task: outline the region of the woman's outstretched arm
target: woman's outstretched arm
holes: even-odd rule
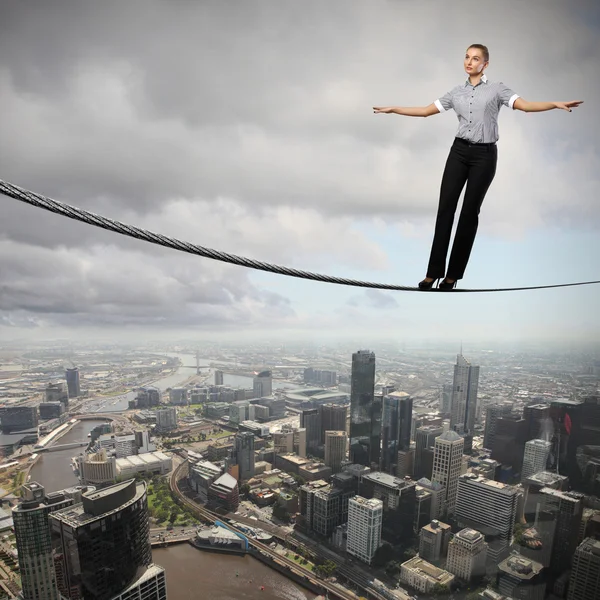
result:
[[[434,115],[440,112],[434,103],[424,107],[373,107],[374,113],[396,114],[404,116],[419,117],[426,117]]]
[[[513,108],[527,113],[536,112],[542,112],[557,109],[567,110],[569,113],[574,108],[578,107],[583,101],[555,102],[531,102],[527,101],[522,98],[517,98],[514,103]]]

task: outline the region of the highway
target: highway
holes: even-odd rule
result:
[[[249,545],[270,557],[277,562],[285,566],[292,571],[322,587],[333,597],[343,600],[356,600],[357,596],[351,592],[343,589],[321,578],[310,571],[306,570],[295,562],[279,554],[268,546],[257,541],[251,538],[248,538]],[[178,477],[186,463],[185,461],[173,471],[170,478],[170,486],[172,490],[186,507],[204,521],[208,521],[213,523],[218,520],[222,520],[224,517],[212,512],[197,504],[185,496],[179,487],[179,481]],[[229,525],[232,530],[245,536],[244,532],[233,526]]]

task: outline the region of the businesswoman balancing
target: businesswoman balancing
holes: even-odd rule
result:
[[[464,275],[478,227],[478,217],[482,203],[495,175],[497,161],[498,115],[502,105],[525,112],[541,112],[556,109],[570,111],[583,101],[557,102],[529,102],[520,97],[504,84],[488,80],[484,73],[489,63],[489,51],[485,45],[475,44],[467,49],[464,62],[467,79],[427,107],[374,107],[374,112],[419,117],[427,117],[453,108],[458,117],[459,127],[448,157],[442,179],[435,230],[426,277],[419,285],[420,290],[430,290],[440,278],[445,278],[437,287],[441,290],[452,290]],[[466,182],[467,186],[447,270],[445,266],[454,218],[459,198]]]

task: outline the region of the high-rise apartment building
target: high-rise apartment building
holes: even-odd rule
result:
[[[596,540],[591,538],[586,538],[577,548],[574,555],[568,590],[568,600],[597,600],[600,587],[600,540]]]
[[[525,446],[523,464],[521,472],[521,482],[535,474],[546,470],[549,455],[551,451],[551,442],[539,439],[534,439],[526,442]]]
[[[332,403],[328,403],[319,406],[320,417],[321,437],[320,442],[323,446],[325,443],[325,431],[347,431],[347,419],[348,409],[346,405]]]
[[[496,434],[497,419],[510,413],[512,409],[511,404],[496,404],[487,407],[486,412],[483,446],[490,451],[494,446],[494,442]]]
[[[451,534],[451,526],[437,520],[433,520],[428,524],[421,528],[419,534],[419,555],[422,559],[432,563],[437,563],[447,555]]]
[[[404,392],[395,391],[383,396],[382,418],[381,431],[382,435],[381,468],[387,473],[396,474],[398,451],[407,451],[410,447],[412,416],[412,399],[410,395]]]
[[[452,408],[450,428],[461,433],[473,433],[476,420],[477,410],[477,400],[479,377],[479,366],[474,366],[459,353],[454,370]]]
[[[448,557],[446,565],[446,570],[455,575],[463,581],[467,582],[474,578],[485,575],[488,545],[485,541],[484,536],[478,531],[469,528],[465,528],[454,535],[448,546]]]
[[[331,468],[333,474],[338,473],[342,467],[342,463],[346,457],[347,435],[345,431],[327,431],[325,434],[325,465]]]
[[[414,479],[419,479],[424,477],[429,478],[432,476],[433,462],[433,456],[435,443],[435,439],[444,433],[443,427],[434,425],[425,425],[416,429],[415,436],[415,449],[413,471],[413,475]]]
[[[23,501],[13,509],[13,518],[17,547],[23,598],[25,600],[58,600],[59,596],[53,559],[50,526],[48,518],[50,513],[73,504],[73,499],[60,492],[45,495],[44,487],[34,481],[23,485]]]
[[[255,468],[255,439],[254,434],[247,432],[242,432],[235,435],[235,459],[239,469],[239,480],[242,481],[248,480],[254,476]]]
[[[177,416],[177,409],[174,407],[166,407],[156,411],[156,415],[157,423],[156,428],[159,433],[165,433],[177,429],[178,425]]]
[[[382,501],[374,498],[368,499],[359,496],[349,499],[348,512],[347,545],[346,549],[347,553],[365,562],[370,564],[381,542],[381,536],[383,512],[383,505]]]
[[[72,368],[67,368],[65,374],[67,386],[68,394],[69,398],[73,398],[81,396],[80,381],[80,375],[79,371],[77,367]]]
[[[360,350],[352,355],[351,392],[351,398],[350,409],[351,413],[350,430],[350,457],[353,463],[370,467],[378,468],[380,459],[381,408],[381,399],[376,399],[374,391],[375,385],[375,354],[367,350]]]
[[[270,396],[272,395],[272,374],[270,370],[265,370],[255,375],[253,382],[253,390],[255,398],[260,398]]]
[[[215,370],[214,375],[215,386],[220,386],[224,385],[224,375],[223,371],[219,370]]]
[[[459,476],[455,515],[457,521],[463,526],[475,529],[483,533],[488,544],[488,559],[491,564],[496,565],[508,554],[511,543],[517,512],[519,497],[518,491],[516,487],[508,485],[471,474]]]
[[[58,587],[61,594],[71,600],[82,598],[97,600],[109,600],[121,594],[133,584],[138,585],[141,570],[145,571],[153,564],[149,536],[149,517],[145,482],[137,482],[133,479],[93,492],[82,494],[82,502],[50,514],[50,518]],[[146,596],[151,600],[165,599],[166,594]]]
[[[458,487],[458,479],[461,474],[463,462],[463,454],[464,442],[463,438],[454,431],[448,431],[439,436],[435,440],[434,449],[433,466],[431,482],[441,484],[445,489],[445,493],[443,513],[453,514]]]

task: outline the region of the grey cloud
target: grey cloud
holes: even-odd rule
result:
[[[481,230],[503,235],[549,223],[584,228],[600,219],[597,197],[600,125],[592,112],[600,94],[598,79],[590,76],[600,59],[597,33],[589,14],[595,2],[507,2],[486,6],[485,27],[465,29],[465,15],[473,9],[468,3],[441,6],[439,2],[330,1],[230,3],[220,1],[41,1],[4,3],[0,23],[0,177],[95,212],[218,249],[318,271],[347,266],[379,270],[388,265],[384,249],[361,232],[361,225],[373,222],[410,226],[433,222],[442,168],[457,122],[452,114],[423,120],[371,114],[376,104],[426,104],[462,79],[461,56],[471,31],[492,48],[491,77],[507,82],[523,96],[534,100],[584,98],[587,103],[577,112],[530,115],[502,112],[499,171],[485,206]],[[44,315],[45,322],[119,323],[128,321],[173,324],[219,322],[237,324],[271,317],[285,323],[295,318],[288,300],[254,287],[248,273],[176,254],[28,208],[4,197],[0,199],[0,306],[10,323],[25,322],[29,314]],[[359,300],[372,308],[395,307],[383,297],[368,295]]]
[[[376,289],[367,289],[361,294],[352,296],[348,299],[347,304],[353,307],[359,307],[361,306],[376,309],[391,309],[398,308],[398,303],[394,297],[389,294]]]

